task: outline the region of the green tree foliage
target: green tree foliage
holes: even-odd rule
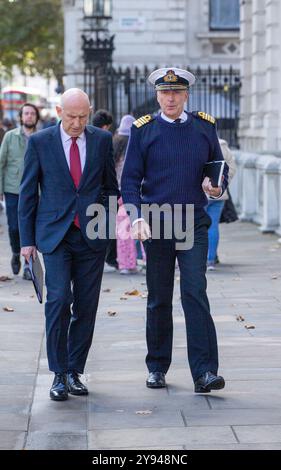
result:
[[[49,78],[52,74],[61,82],[63,71],[63,23],[62,4],[61,0],[0,0],[0,67],[9,73],[14,65],[18,66],[23,73],[28,74],[38,73]]]

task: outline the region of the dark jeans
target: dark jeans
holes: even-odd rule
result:
[[[20,254],[20,241],[18,221],[18,207],[19,195],[11,193],[5,193],[6,212],[7,216],[8,226],[9,239],[11,248],[13,253]]]
[[[166,373],[171,363],[172,357],[173,328],[172,309],[172,303],[174,282],[175,262],[177,257],[180,271],[180,278],[181,300],[185,317],[189,364],[194,381],[206,371],[211,371],[216,374],[218,369],[218,357],[216,331],[210,312],[209,304],[206,292],[207,284],[205,275],[208,249],[208,229],[210,225],[210,218],[203,210],[195,219],[194,246],[189,250],[176,250],[175,240],[153,240],[145,243],[147,258],[147,267],[146,272],[148,291],[147,314],[147,327],[146,331],[148,352],[146,359],[146,363],[150,372],[160,371]]]
[[[110,239],[107,248],[106,253],[106,257],[105,261],[110,265],[115,267],[118,268],[117,255],[117,246],[116,239]]]
[[[61,243],[52,254],[43,254],[46,273],[47,301],[45,307],[47,344],[47,353],[50,371],[63,373],[69,370],[74,370],[79,373],[83,373],[88,353],[92,340],[99,297],[105,256],[105,249],[98,251],[89,248],[80,231],[72,225]]]

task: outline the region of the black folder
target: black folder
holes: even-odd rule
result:
[[[225,160],[221,160],[217,161],[213,161],[209,162],[204,165],[203,177],[209,177],[211,181],[211,183],[213,187],[217,187],[222,185],[222,178],[225,164]]]
[[[44,275],[41,263],[39,258],[37,254],[35,261],[32,256],[31,256],[29,260],[29,268],[31,275],[36,294],[39,301],[41,304],[43,301],[43,283]]]

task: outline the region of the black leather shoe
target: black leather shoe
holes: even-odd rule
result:
[[[146,382],[147,387],[150,388],[166,388],[165,375],[163,372],[150,372],[148,378]]]
[[[88,390],[86,386],[80,381],[78,372],[72,371],[67,373],[68,389],[69,393],[73,395],[88,395]]]
[[[17,275],[19,272],[21,267],[20,254],[16,254],[14,253],[11,260],[11,265],[13,273],[13,274]]]
[[[67,382],[66,378],[66,374],[60,373],[55,373],[55,377],[52,386],[50,390],[50,398],[55,401],[63,401],[68,399]]]
[[[212,372],[208,371],[198,378],[195,382],[195,393],[207,393],[211,391],[212,390],[216,390],[223,389],[225,385],[224,377],[215,375]]]
[[[32,279],[32,278],[29,268],[24,268],[23,277],[24,281],[25,280],[31,281]]]

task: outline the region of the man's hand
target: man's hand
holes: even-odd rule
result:
[[[205,177],[202,184],[202,188],[205,193],[209,196],[214,197],[219,197],[221,194],[222,187],[213,187],[209,178],[210,177]]]
[[[133,224],[131,231],[132,238],[137,240],[144,241],[150,238],[151,238],[151,233],[150,228],[146,221],[142,220]]]
[[[26,246],[21,248],[21,255],[25,258],[28,263],[31,256],[33,257],[33,260],[35,260],[37,256],[37,251],[35,246]]]

